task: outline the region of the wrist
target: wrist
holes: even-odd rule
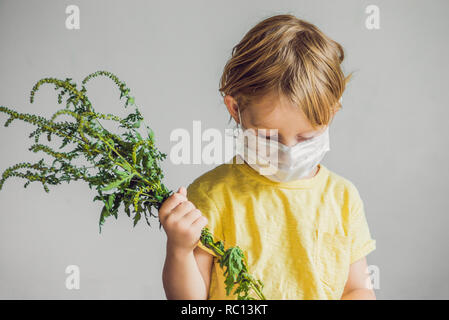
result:
[[[169,255],[173,256],[177,258],[185,258],[194,252],[193,251],[193,250],[188,248],[182,247],[178,245],[174,244],[169,241],[167,241],[167,255]]]

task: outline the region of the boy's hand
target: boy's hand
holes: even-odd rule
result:
[[[187,191],[184,187],[180,187],[177,193],[175,193],[165,200],[159,210],[159,219],[167,235],[167,245],[170,249],[179,250],[185,252],[192,252],[201,236],[201,231],[208,221],[206,217],[202,215],[200,210],[196,208],[192,202],[188,201],[187,197]]]

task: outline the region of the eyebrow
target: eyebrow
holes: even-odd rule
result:
[[[315,131],[314,133],[309,136],[308,137],[303,135],[298,135],[304,138],[309,139],[313,138],[318,135]]]

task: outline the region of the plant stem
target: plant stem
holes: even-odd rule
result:
[[[266,298],[260,290],[258,285],[253,282],[255,281],[250,281],[250,283],[254,290],[261,300],[266,300]]]
[[[266,298],[263,294],[259,288],[259,285],[252,279],[245,274],[244,273],[244,278],[248,281],[253,289],[261,300],[266,300]],[[219,255],[221,259],[224,255],[224,252],[219,248],[211,241],[203,240],[201,237],[200,242],[201,240],[202,244],[209,248],[210,248],[218,255]]]

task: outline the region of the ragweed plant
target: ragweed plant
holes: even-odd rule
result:
[[[3,126],[8,127],[16,118],[37,126],[28,136],[35,139],[29,150],[35,153],[42,152],[54,159],[50,165],[42,159],[35,163],[22,162],[8,168],[3,172],[0,182],[0,191],[8,177],[18,177],[26,179],[25,188],[32,182],[40,182],[47,193],[50,185],[58,185],[64,182],[82,180],[88,183],[89,187],[98,191],[93,200],[103,202],[99,220],[100,233],[106,218],[113,216],[117,219],[121,204],[128,217],[132,218],[134,227],[143,216],[150,227],[150,218],[159,216],[155,213],[172,193],[162,182],[164,175],[159,164],[167,157],[155,147],[154,132],[146,125],[145,136],[139,132],[144,120],[135,102],[134,97],[130,96],[130,89],[112,73],[105,71],[97,71],[84,78],[80,90],[71,77],[64,80],[53,78],[45,78],[38,81],[31,90],[30,103],[34,102],[35,94],[43,84],[52,84],[58,93],[58,103],[66,106],[55,112],[49,119],[37,115],[17,112],[5,106],[0,106],[0,111],[10,116]],[[227,296],[236,285],[234,293],[242,300],[254,299],[250,295],[251,288],[261,300],[265,298],[262,292],[263,284],[260,280],[256,280],[248,273],[247,262],[243,252],[238,246],[225,250],[223,241],[216,241],[208,229],[203,228],[200,240],[206,247],[210,248],[217,254],[221,268],[227,268],[224,272]],[[96,111],[88,97],[85,85],[92,79],[99,76],[104,76],[112,80],[120,91],[120,100],[125,99],[124,107],[134,106],[134,112],[130,112],[124,119],[112,114],[103,114]],[[50,143],[53,136],[59,137],[61,143],[58,150],[40,142],[40,138],[44,133]],[[114,121],[124,133],[112,133],[101,124],[99,120]],[[84,159],[90,166],[74,164],[76,159]],[[67,117],[72,121],[56,121],[63,116]],[[61,151],[66,147],[71,147],[69,151]]]

